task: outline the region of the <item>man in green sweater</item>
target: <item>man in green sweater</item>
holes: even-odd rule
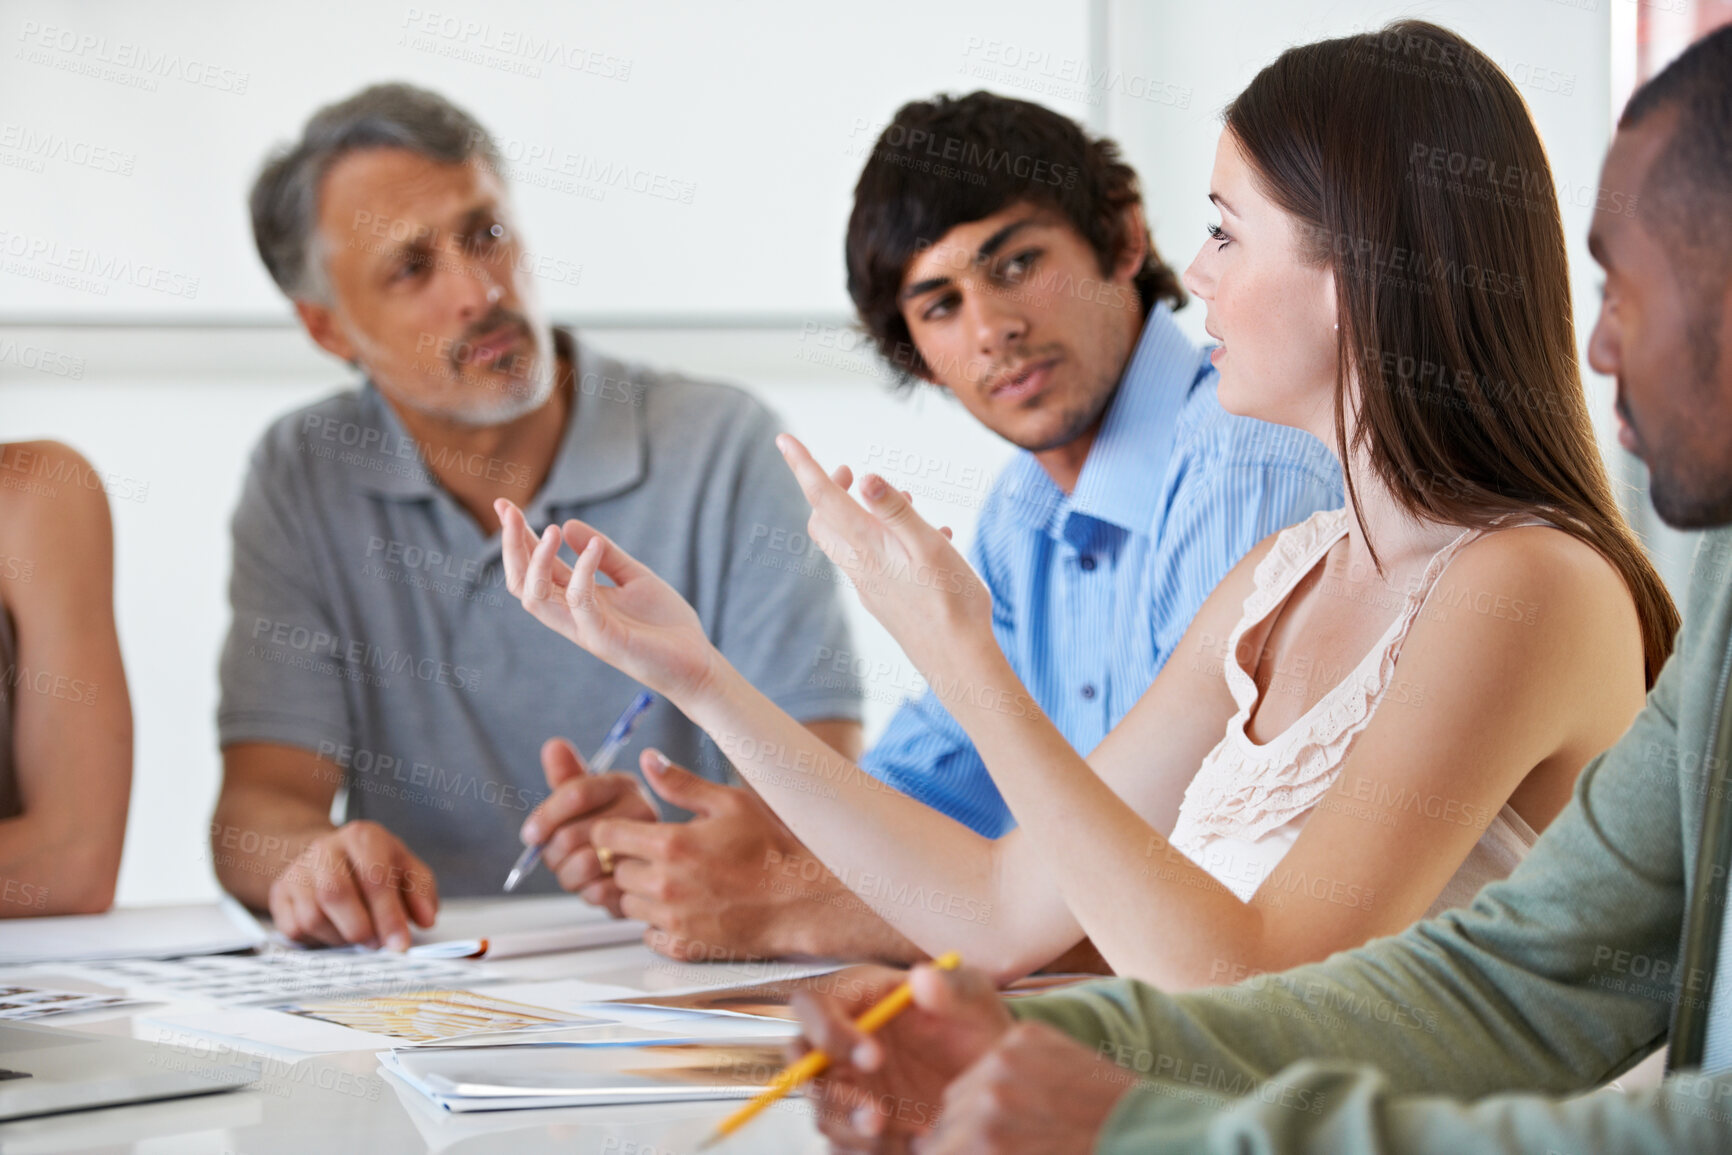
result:
[[[865,975],[842,996],[801,1001],[808,1038],[838,1060],[819,1090],[823,1129],[845,1149],[922,1152],[1451,1152],[1732,1151],[1732,919],[1725,918],[1732,838],[1732,528],[1702,538],[1676,649],[1627,735],[1583,770],[1572,801],[1509,880],[1487,887],[1473,904],[1319,963],[1213,990],[1171,996],[1139,982],[1117,981],[1005,1003],[978,972],[914,971],[915,1006],[872,1039],[854,1033],[847,1020],[883,988]],[[1670,524],[1697,529],[1732,525],[1732,26],[1702,39],[1630,100],[1604,165],[1603,190],[1638,190],[1639,214],[1623,214],[1602,197],[1588,245],[1607,275],[1602,310],[1588,348],[1594,368],[1618,378],[1622,442],[1649,462],[1654,506]],[[1656,1089],[1588,1093],[1669,1044],[1668,1078]]]

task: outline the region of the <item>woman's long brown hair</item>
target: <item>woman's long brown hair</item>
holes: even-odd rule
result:
[[[1595,549],[1619,571],[1635,602],[1643,637],[1647,682],[1651,686],[1670,651],[1680,618],[1663,584],[1620,511],[1594,437],[1578,366],[1564,237],[1552,173],[1525,103],[1503,70],[1459,35],[1426,22],[1398,21],[1379,31],[1291,48],[1260,73],[1226,109],[1225,120],[1266,195],[1300,222],[1311,260],[1331,268],[1340,307],[1340,369],[1335,398],[1337,436],[1350,496],[1355,496],[1354,451],[1364,451],[1372,468],[1409,513],[1440,523],[1484,527],[1512,513],[1542,516]],[[1358,381],[1351,447],[1345,419],[1348,381]]]

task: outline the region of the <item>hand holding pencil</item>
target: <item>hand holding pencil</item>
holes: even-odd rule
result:
[[[824,1072],[806,1090],[816,1102],[819,1126],[833,1141],[845,1146],[871,1146],[872,1139],[891,1130],[923,1135],[936,1119],[946,1086],[1009,1029],[1013,1022],[986,973],[968,968],[945,970],[935,963],[919,965],[907,974],[884,967],[852,967],[827,977],[814,989],[797,993],[793,1006],[805,1032],[805,1045],[796,1045],[795,1063],[817,1064],[811,1057],[822,1051],[828,1059]],[[859,1020],[880,1003],[891,1009],[879,1012],[863,1029]],[[741,1139],[738,1150],[751,1150],[750,1139]],[[893,994],[905,984],[907,994]]]

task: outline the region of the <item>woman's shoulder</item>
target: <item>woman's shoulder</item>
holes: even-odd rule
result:
[[[1550,523],[1538,521],[1488,530],[1465,544],[1439,581],[1476,579],[1507,588],[1511,592],[1543,593],[1555,590],[1560,596],[1632,599],[1614,563],[1586,541]]]
[[[1429,620],[1453,629],[1474,622],[1523,628],[1495,631],[1514,647],[1546,648],[1533,644],[1556,639],[1594,647],[1631,645],[1638,672],[1641,668],[1641,632],[1633,596],[1614,564],[1590,544],[1564,530],[1545,522],[1492,529],[1468,541],[1452,558],[1427,597],[1416,631]]]
[[[104,551],[110,546],[111,525],[103,477],[87,458],[66,444],[51,439],[0,443],[0,545],[9,557],[43,566],[60,559],[66,552],[88,549],[93,535],[99,535]]]
[[[81,488],[101,487],[100,476],[88,459],[70,446],[58,441],[45,439],[0,443],[0,495],[31,491],[25,487],[25,482],[35,482],[37,492],[70,485]]]
[[[0,500],[14,507],[24,504],[24,499],[37,498],[60,501],[106,504],[104,478],[89,460],[70,446],[54,439],[0,443]]]

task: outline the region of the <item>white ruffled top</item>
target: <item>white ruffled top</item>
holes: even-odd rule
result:
[[[1275,611],[1348,529],[1349,509],[1322,511],[1282,532],[1258,567],[1240,619],[1230,636],[1223,665],[1225,677],[1238,708],[1221,742],[1209,753],[1186,791],[1170,843],[1247,902],[1294,844],[1312,810],[1333,785],[1350,750],[1390,688],[1402,645],[1442,572],[1460,549],[1489,530],[1466,529],[1435,555],[1406,594],[1400,613],[1358,665],[1288,728],[1262,745],[1252,741],[1246,730],[1260,690],[1237,657],[1244,635]],[[1505,804],[1427,915],[1466,903],[1487,882],[1507,876],[1538,837],[1520,816]]]

